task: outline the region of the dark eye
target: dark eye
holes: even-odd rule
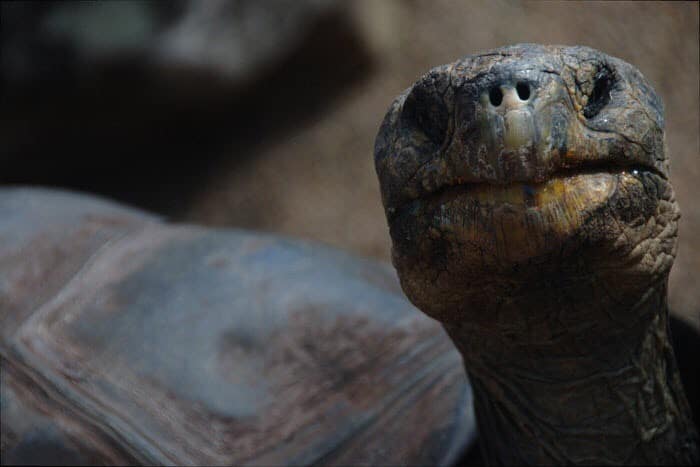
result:
[[[416,85],[409,95],[406,99],[402,113],[402,119],[405,126],[415,131],[421,132],[435,145],[440,146],[444,140],[446,135],[448,122],[448,112],[445,103],[437,92],[434,86],[427,86],[422,83]]]
[[[603,107],[605,107],[610,101],[610,95],[614,82],[614,77],[612,71],[606,67],[599,70],[595,77],[593,90],[583,111],[585,117],[589,119],[597,115]]]

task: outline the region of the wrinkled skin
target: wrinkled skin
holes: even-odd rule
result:
[[[698,461],[698,439],[680,383],[667,331],[666,281],[676,253],[677,222],[680,216],[669,178],[662,103],[640,72],[627,63],[586,47],[560,47],[525,44],[502,48],[432,69],[392,103],[378,135],[375,147],[375,162],[393,245],[393,260],[408,298],[425,313],[441,321],[462,355],[475,392],[475,403],[485,458],[491,463],[691,463]]]

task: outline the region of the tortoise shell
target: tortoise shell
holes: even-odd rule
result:
[[[167,224],[146,213],[87,196],[43,189],[0,188],[0,353],[2,360],[2,463],[31,462],[277,465],[322,464],[451,464],[476,437],[471,394],[459,355],[438,323],[422,315],[404,297],[391,266],[350,255],[325,246],[263,233]]]

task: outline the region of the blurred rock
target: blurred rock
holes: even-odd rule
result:
[[[204,2],[193,0],[176,0],[167,2],[132,1],[128,2],[66,2],[44,3],[3,2],[0,7],[3,19],[3,33],[2,77],[9,85],[30,86],[35,82],[62,74],[67,78],[114,60],[134,60],[153,67],[188,67],[205,69],[234,81],[248,78],[263,66],[282,57],[299,44],[306,28],[318,18],[332,9],[337,2],[330,0],[270,0],[263,2],[252,0],[209,0]]]
[[[180,1],[172,2],[102,2],[0,3],[3,27],[0,77],[5,84],[0,107],[0,138],[3,142],[1,184],[42,184],[95,192],[166,214],[181,212],[183,204],[199,189],[198,180],[228,154],[219,149],[234,140],[242,158],[249,146],[271,139],[321,112],[349,87],[366,77],[373,67],[370,52],[336,1],[306,0]]]
[[[210,67],[233,78],[243,79],[259,67],[281,56],[296,45],[305,28],[317,17],[337,2],[326,0],[282,0],[266,1],[246,0],[234,2],[226,0],[190,1],[181,20],[168,29],[153,43],[153,49],[161,60],[177,63],[186,63],[195,66]]]

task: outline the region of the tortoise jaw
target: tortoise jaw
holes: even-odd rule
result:
[[[596,193],[600,194],[599,179],[596,175],[629,175],[635,177],[647,175],[667,180],[667,176],[652,166],[638,165],[595,164],[590,163],[576,167],[562,168],[545,177],[534,177],[523,180],[498,180],[474,181],[458,177],[443,181],[432,188],[427,183],[425,192],[408,197],[398,207],[386,209],[390,222],[396,213],[418,201],[440,200],[444,201],[453,198],[471,198],[483,205],[498,205],[523,206],[529,208],[540,208],[554,201],[566,192],[566,186],[574,180],[580,185],[583,176],[589,183],[589,189]]]
[[[608,190],[601,190],[601,181],[610,179],[605,175],[613,175],[617,173],[604,171],[602,172],[581,172],[559,173],[544,181],[510,182],[506,184],[478,183],[462,183],[446,186],[440,190],[419,199],[426,201],[432,199],[436,199],[441,203],[458,198],[468,198],[482,206],[496,207],[500,206],[518,208],[542,209],[566,195],[569,188],[573,185],[579,186],[586,185],[586,189],[590,191],[593,199],[604,193],[608,195]]]
[[[411,222],[410,217],[428,218],[431,230],[449,242],[475,244],[483,242],[495,232],[502,234],[489,241],[496,252],[506,252],[504,259],[519,261],[535,255],[545,246],[544,239],[554,237],[562,239],[576,231],[597,208],[606,203],[623,177],[626,181],[633,176],[625,172],[599,172],[558,174],[543,182],[512,182],[507,184],[473,183],[452,185],[408,203],[400,212],[399,222]]]
[[[649,197],[655,188],[665,184],[655,171],[640,167],[620,168],[612,167],[607,169],[569,170],[558,172],[544,182],[512,182],[505,184],[483,183],[458,183],[416,198],[397,209],[388,220],[396,254],[412,256],[415,248],[433,251],[437,248],[451,251],[455,261],[465,265],[485,265],[484,258],[488,257],[495,270],[509,271],[514,264],[521,264],[555,253],[577,235],[585,235],[590,223],[603,212],[612,209],[619,204],[630,205],[642,203],[645,209],[653,209],[654,200]],[[639,213],[645,217],[649,217],[649,212]]]

